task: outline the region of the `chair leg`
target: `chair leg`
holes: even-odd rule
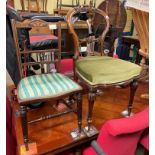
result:
[[[22,128],[23,132],[24,140],[25,145],[27,146],[28,142],[28,131],[27,118],[27,111],[26,106],[20,106],[20,111],[22,122]]]
[[[78,129],[80,135],[82,128],[82,93],[81,92],[77,94],[77,110],[78,124]]]
[[[130,97],[128,105],[128,116],[130,116],[133,103],[134,97],[138,86],[138,82],[139,81],[135,80],[134,81],[130,83]]]
[[[92,113],[95,99],[96,95],[96,90],[92,88],[90,88],[88,94],[88,105],[89,103],[88,112],[88,120],[87,118],[88,124],[88,132],[89,132],[92,126]]]
[[[74,95],[73,95],[69,96],[70,105],[71,104],[75,102],[75,100]]]

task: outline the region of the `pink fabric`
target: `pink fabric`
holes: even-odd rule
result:
[[[42,41],[48,39],[57,39],[57,37],[53,35],[41,35],[37,36],[30,36],[30,43]]]
[[[71,58],[67,58],[69,59],[62,59],[61,62],[61,73],[64,74],[73,74],[73,59]],[[79,57],[79,59],[82,59],[84,57]]]
[[[110,155],[134,155],[136,150],[138,141],[141,134],[141,132],[130,134],[123,135],[117,136],[113,136],[109,135],[109,134],[106,129],[104,129],[102,135],[100,135],[100,138],[98,138],[97,142],[102,149],[105,153],[105,154]],[[83,155],[97,155],[93,149],[92,148],[91,146],[83,151]]]
[[[111,120],[104,124],[100,131],[100,133],[97,139],[97,142],[103,150],[107,155],[134,155],[137,147],[137,145],[144,130],[149,127],[148,114],[148,108],[143,111],[131,117],[127,118],[117,119]],[[96,154],[92,147],[88,147],[83,151],[83,155],[96,155]]]
[[[149,129],[146,129],[144,132],[143,136],[141,138],[140,142],[148,151],[149,149]]]
[[[6,127],[6,155],[16,155],[16,144],[14,139],[12,135]]]
[[[116,53],[115,55],[114,53],[113,58],[119,58],[119,57]]]
[[[148,127],[149,121],[149,108],[147,108],[141,112],[138,113],[130,117],[126,118],[117,119],[108,121],[104,126],[105,127],[106,127],[109,133],[114,136],[121,134],[131,133],[142,130]],[[144,118],[145,115],[145,120]]]
[[[66,74],[69,73],[69,74],[73,73],[73,59],[71,58],[69,59],[62,59],[61,62],[61,72],[62,74]]]
[[[12,112],[10,104],[8,97],[6,97],[6,155],[16,155],[16,145],[15,132],[12,119]]]
[[[12,112],[10,107],[10,103],[8,97],[6,97],[6,127],[10,132],[12,129]]]

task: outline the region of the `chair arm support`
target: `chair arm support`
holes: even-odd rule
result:
[[[110,134],[114,136],[116,136],[122,134],[127,134],[135,132],[137,132],[148,127],[149,125],[149,108],[147,108],[141,112],[138,113],[133,116],[126,118],[117,119],[108,121],[104,126],[109,133]],[[102,128],[101,130],[103,130]]]
[[[93,140],[91,143],[92,148],[93,148],[97,155],[106,155],[98,144],[96,140]]]

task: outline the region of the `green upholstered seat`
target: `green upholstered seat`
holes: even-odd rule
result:
[[[85,80],[90,84],[92,85],[101,84],[112,84],[125,81],[130,79],[139,75],[141,71],[141,67],[137,65],[130,62],[119,59],[114,58],[106,56],[88,56],[90,57],[85,57],[76,61],[76,72]]]
[[[73,91],[81,90],[81,87],[73,81],[67,77],[61,74],[57,73],[53,74],[52,73],[50,74],[44,74],[31,76],[23,78],[20,82],[18,86],[18,93],[17,91],[19,101],[32,100],[36,99],[40,99],[54,97],[61,95],[64,95],[70,92],[75,92]]]

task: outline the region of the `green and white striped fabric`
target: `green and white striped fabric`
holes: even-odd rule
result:
[[[44,74],[31,76],[23,78],[20,82],[18,86],[18,99],[22,100],[39,99],[48,97],[52,97],[65,94],[73,91],[80,90],[81,88],[80,86],[66,76],[63,75],[58,73],[52,74]]]

